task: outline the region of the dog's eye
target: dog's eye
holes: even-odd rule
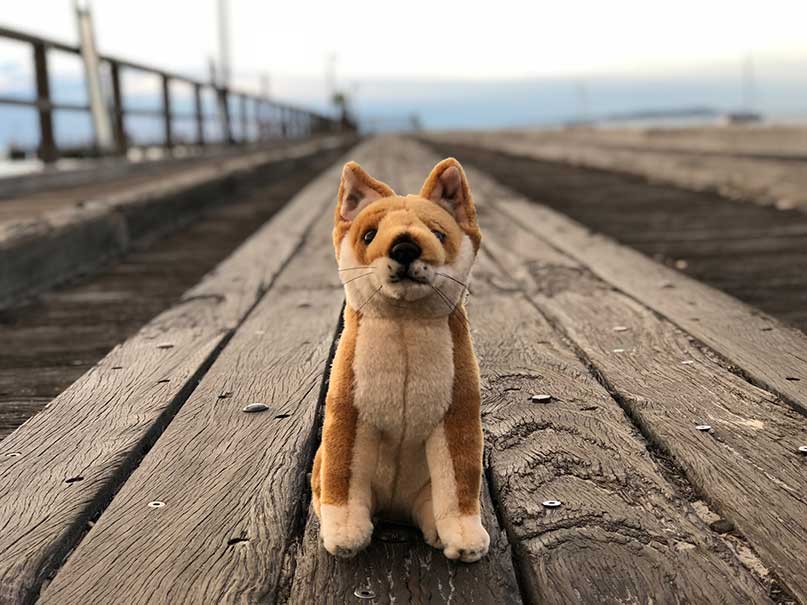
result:
[[[363,240],[365,244],[370,244],[373,240],[377,232],[375,229],[371,229],[367,231],[366,231],[363,236]]]
[[[446,236],[443,232],[436,230],[432,230],[432,233],[436,236],[438,240],[442,243],[446,240]]]

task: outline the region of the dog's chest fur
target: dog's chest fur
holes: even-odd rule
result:
[[[451,402],[454,375],[452,338],[447,318],[408,320],[397,320],[363,317],[359,324],[353,368],[355,380],[354,404],[362,420],[373,425],[387,436],[406,441],[424,441],[443,417]]]
[[[408,516],[414,501],[430,480],[424,442],[443,418],[452,400],[454,370],[452,338],[446,317],[434,320],[398,321],[363,317],[359,324],[353,369],[355,380],[354,403],[361,420],[375,426],[381,432],[377,463],[372,483],[376,504],[381,513],[395,518]]]

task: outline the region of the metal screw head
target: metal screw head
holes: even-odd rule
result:
[[[552,396],[548,394],[535,394],[530,397],[530,401],[536,403],[546,403],[552,400]]]
[[[615,353],[624,353],[625,351],[625,349],[623,348],[614,348],[612,351]]]
[[[160,343],[156,345],[158,349],[169,349],[174,347],[175,346],[173,343],[163,342],[165,343]]]
[[[18,457],[22,456],[22,453],[20,452],[8,452],[4,455],[7,457]]]
[[[703,432],[707,432],[712,430],[712,429],[711,425],[706,424],[702,424],[700,425],[696,425],[696,430]]]
[[[249,404],[243,408],[243,411],[247,413],[253,413],[262,412],[267,410],[270,408],[266,404],[260,403],[253,403]]]
[[[620,325],[616,326],[614,326],[613,329],[614,332],[623,332],[628,331],[628,327]]]
[[[546,508],[556,508],[561,506],[562,502],[557,500],[547,500],[542,502],[542,505]]]
[[[798,451],[803,454],[807,455],[807,445],[802,446],[798,447]]]
[[[374,599],[375,595],[374,591],[367,589],[356,589],[353,594],[358,598],[363,600],[367,600]]]
[[[148,507],[153,508],[161,508],[165,506],[165,502],[159,501],[153,501],[148,503]]]
[[[681,365],[693,365],[695,361],[691,360],[685,360],[681,362]]]

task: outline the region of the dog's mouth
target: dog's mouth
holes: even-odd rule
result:
[[[389,283],[406,283],[406,282],[419,284],[423,284],[427,285],[430,283],[426,277],[419,277],[411,275],[408,273],[399,273],[389,278]]]
[[[423,267],[405,266],[400,266],[386,275],[384,281],[384,287],[381,293],[390,298],[402,301],[410,302],[414,302],[421,299],[430,293],[432,289],[430,277],[430,272]]]

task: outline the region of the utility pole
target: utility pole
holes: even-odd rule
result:
[[[337,93],[336,86],[336,71],[337,55],[335,52],[331,52],[326,55],[325,76],[325,82],[327,90],[327,93],[331,102],[334,102]]]
[[[588,91],[586,84],[583,80],[578,81],[576,89],[578,105],[578,122],[581,124],[585,124],[589,122],[590,118],[590,107]]]
[[[81,53],[84,65],[85,78],[90,105],[95,136],[96,145],[102,152],[111,151],[114,147],[112,128],[102,88],[100,73],[100,60],[97,50],[89,2],[85,0],[74,0],[74,8],[77,21]]]
[[[231,75],[229,38],[229,10],[228,0],[218,0],[219,65],[216,71],[214,83],[217,90],[218,111],[224,140],[229,144],[234,143],[229,107],[229,90]]]
[[[219,46],[219,80],[218,85],[223,88],[229,88],[231,84],[231,61],[229,31],[229,5],[228,0],[218,0],[218,24]]]
[[[745,58],[743,62],[742,73],[742,109],[748,112],[752,112],[756,103],[755,95],[756,89],[755,80],[754,65],[752,55],[749,53]]]
[[[262,73],[260,77],[260,87],[261,95],[264,99],[268,99],[271,95],[270,78],[267,73]]]

